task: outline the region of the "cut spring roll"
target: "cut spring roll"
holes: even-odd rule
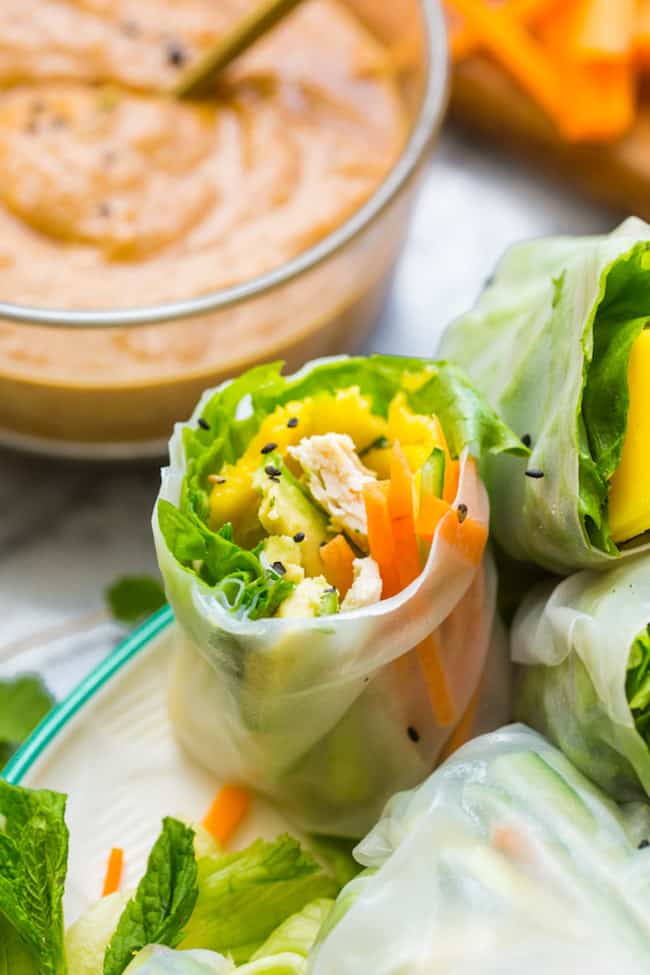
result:
[[[512,726],[470,742],[416,790],[395,796],[372,831],[355,850],[355,857],[366,869],[343,889],[320,935],[308,975],[411,975],[466,975],[469,971],[489,975],[574,975],[580,973],[646,972],[650,964],[650,849],[637,850],[621,813],[554,748],[525,726]]]
[[[421,780],[467,713],[484,672],[494,617],[493,573],[483,558],[490,510],[477,465],[489,451],[524,449],[455,367],[412,359],[379,356],[318,361],[291,377],[282,377],[279,364],[261,367],[204,396],[190,423],[177,426],[153,521],[159,564],[183,635],[171,685],[171,713],[181,742],[222,780],[246,784],[273,797],[298,824],[313,831],[360,836],[376,818],[390,793]],[[505,719],[502,705],[495,707],[494,724]]]
[[[462,364],[481,391],[531,448],[530,459],[494,458],[487,473],[495,535],[501,546],[517,560],[532,561],[561,574],[584,568],[608,568],[621,557],[647,547],[650,524],[650,482],[647,447],[650,432],[650,226],[632,218],[609,236],[537,240],[517,245],[507,253],[472,311],[451,325],[442,342],[441,354]]]
[[[529,594],[515,617],[512,635],[513,660],[522,665],[516,700],[517,715],[553,740],[578,767],[619,802],[650,795],[650,555],[642,555],[621,564],[607,574],[591,571],[580,572],[559,583],[544,583]]]

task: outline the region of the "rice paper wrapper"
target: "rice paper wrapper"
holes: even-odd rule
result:
[[[158,556],[169,598],[180,626],[178,654],[170,683],[171,716],[178,736],[189,752],[221,780],[243,783],[273,798],[301,828],[311,831],[360,837],[376,818],[388,796],[399,789],[412,786],[430,772],[453,728],[438,726],[415,648],[427,637],[434,635],[458,722],[471,703],[485,669],[495,615],[495,576],[489,561],[475,567],[446,539],[443,522],[438,526],[424,570],[414,582],[397,596],[362,610],[322,618],[241,620],[228,613],[201,579],[183,569],[169,553],[154,518]],[[461,458],[461,472],[456,503],[465,503],[472,517],[487,526],[490,506],[475,463],[465,452]],[[506,687],[499,680],[494,696],[493,727],[507,719],[510,705]],[[168,471],[163,475],[162,497],[177,504],[182,479]],[[444,518],[458,518],[454,510]]]
[[[452,323],[440,342],[440,354],[464,367],[476,387],[519,435],[532,437],[532,451],[529,459],[503,455],[486,458],[486,481],[490,494],[494,537],[514,559],[533,562],[561,575],[580,569],[613,567],[617,560],[648,546],[647,538],[638,539],[618,553],[611,543],[608,551],[591,539],[586,526],[587,517],[603,519],[602,500],[588,487],[595,468],[583,427],[581,413],[587,372],[594,352],[593,321],[614,271],[622,279],[620,320],[649,313],[650,305],[647,272],[650,226],[632,217],[609,236],[543,238],[514,245],[504,256],[473,310]],[[545,475],[538,479],[525,476],[525,469],[539,469]],[[611,392],[612,409],[617,393]]]
[[[650,967],[650,850],[637,850],[631,841],[623,815],[552,746],[530,729],[517,724],[477,739],[462,748],[417,789],[393,797],[378,823],[355,850],[355,857],[366,869],[342,890],[308,965],[308,975],[466,975],[471,972],[494,975],[599,973],[632,972],[639,975]]]
[[[557,584],[545,583],[531,592],[519,609],[513,625],[511,641],[513,661],[522,665],[516,697],[516,714],[555,742],[578,768],[620,802],[650,794],[650,755],[647,745],[637,731],[626,695],[627,666],[633,642],[650,621],[650,556],[643,555],[623,563],[607,574],[589,571],[579,573]]]

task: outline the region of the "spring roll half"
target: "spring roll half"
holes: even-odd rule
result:
[[[279,364],[258,368],[204,396],[189,423],[177,426],[153,519],[159,563],[182,633],[171,683],[171,711],[179,737],[189,750],[222,779],[245,783],[273,797],[302,828],[359,837],[375,819],[388,795],[424,777],[459,723],[472,717],[489,647],[494,615],[494,577],[483,557],[490,513],[477,462],[489,451],[520,450],[520,444],[455,367],[412,359],[376,357],[318,361],[291,377],[282,377]]]
[[[515,559],[535,562],[561,575],[582,568],[608,568],[621,557],[647,547],[650,524],[650,462],[647,447],[650,428],[650,226],[632,218],[609,236],[536,240],[514,246],[506,255],[472,311],[451,325],[442,341],[441,354],[462,364],[481,391],[532,449],[530,459],[494,458],[487,472],[495,536],[502,547]]]
[[[321,933],[308,970],[309,975],[435,975],[519,975],[629,972],[639,975],[650,967],[650,849],[638,849],[628,833],[622,813],[554,748],[531,730],[517,724],[470,742],[417,789],[393,797],[378,823],[355,851],[355,857],[367,869],[344,888]]]
[[[619,802],[650,794],[650,556],[642,555],[626,561],[607,574],[590,571],[580,572],[559,583],[544,583],[531,592],[518,611],[512,630],[512,656],[521,667],[516,704],[518,716],[542,732],[560,747],[573,763]]]

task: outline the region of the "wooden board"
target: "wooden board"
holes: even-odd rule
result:
[[[537,107],[500,68],[484,57],[477,56],[464,61],[455,68],[451,104],[454,117],[497,144],[524,154],[535,162],[574,185],[580,192],[611,206],[625,215],[635,214],[650,221],[650,100],[646,101],[633,131],[622,140],[611,144],[568,144],[559,138],[551,124]]]

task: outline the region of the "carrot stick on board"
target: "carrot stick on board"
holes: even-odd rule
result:
[[[637,0],[573,0],[573,3],[567,2],[564,6],[575,8],[572,32],[564,39],[576,58],[591,61],[627,61],[630,57],[636,25]]]
[[[512,16],[503,7],[495,7],[484,0],[446,0],[448,7],[465,19],[467,26],[478,36],[482,48],[489,52],[532,98],[550,118],[557,122],[562,120],[566,101],[553,63],[544,49],[517,19]]]
[[[113,848],[110,853],[107,863],[102,895],[104,897],[114,894],[119,890],[122,878],[124,862],[124,851],[120,848]]]
[[[634,53],[641,61],[644,64],[650,63],[650,0],[638,0],[638,7],[634,38]]]
[[[329,583],[337,588],[342,599],[345,597],[353,582],[353,565],[355,554],[343,534],[339,534],[320,548],[320,556],[323,563],[326,578]]]
[[[579,14],[584,0],[568,0],[553,16],[545,19],[539,29],[539,38],[555,62],[557,73],[564,90],[570,93],[570,105],[564,115],[560,127],[563,135],[571,141],[610,140],[620,137],[632,126],[636,112],[636,72],[630,59],[620,61],[601,59],[587,60],[579,54],[577,35]]]
[[[503,5],[506,12],[515,19],[527,26],[556,7],[563,0],[505,0]],[[468,57],[477,51],[480,47],[480,39],[469,26],[462,23],[452,28],[450,36],[450,46],[452,59],[455,63]]]
[[[207,829],[220,845],[225,845],[232,836],[249,810],[251,799],[250,793],[245,789],[232,785],[225,785],[218,792],[203,821],[203,826]]]

